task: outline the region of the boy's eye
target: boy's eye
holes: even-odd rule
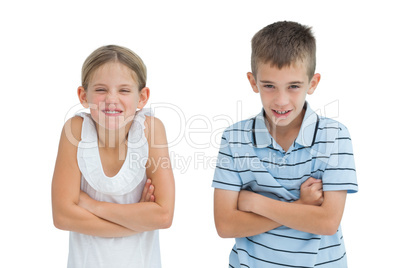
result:
[[[291,84],[290,89],[298,89],[301,87],[297,85],[292,85]]]
[[[274,86],[272,85],[264,85],[263,87],[267,89],[274,89]]]

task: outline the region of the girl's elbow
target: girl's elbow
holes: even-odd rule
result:
[[[158,229],[167,229],[171,227],[173,220],[173,213],[170,213],[172,212],[165,210],[167,211],[163,211],[162,215],[160,217],[160,228]]]
[[[53,210],[53,225],[58,229],[66,231],[70,231],[73,223],[74,222],[72,217],[70,211],[67,210],[62,208],[58,208],[58,209]]]
[[[62,230],[67,230],[66,220],[60,215],[53,215],[53,223],[55,227],[56,228]]]

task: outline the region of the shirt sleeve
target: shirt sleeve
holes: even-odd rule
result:
[[[326,168],[325,168],[322,179],[323,183],[323,191],[335,191],[346,190],[350,193],[356,193],[358,190],[358,188],[355,165],[352,143],[349,132],[345,126],[339,124],[340,128],[338,134],[335,138],[333,145]]]
[[[212,187],[226,190],[241,191],[242,181],[238,172],[238,171],[235,167],[233,156],[231,149],[230,150],[229,135],[227,137],[224,132],[222,136],[221,144],[218,156],[213,180]]]

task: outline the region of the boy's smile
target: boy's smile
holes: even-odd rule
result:
[[[315,74],[310,81],[308,77],[305,65],[301,63],[295,63],[290,66],[286,66],[280,69],[268,63],[259,63],[256,78],[252,73],[248,73],[247,75],[254,92],[259,93],[261,98],[266,118],[270,132],[274,129],[283,133],[298,130],[300,128],[304,114],[303,110],[306,94],[312,94],[316,88],[320,79],[320,74]]]

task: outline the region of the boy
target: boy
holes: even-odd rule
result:
[[[260,114],[253,118],[239,122],[226,129],[223,135],[213,182],[215,189],[214,199],[215,221],[218,234],[222,237],[236,237],[236,243],[230,255],[229,267],[333,267],[340,268],[347,267],[346,254],[340,225],[347,194],[357,192],[358,188],[357,184],[351,140],[347,128],[334,120],[318,116],[309,106],[305,100],[306,95],[314,92],[320,80],[320,74],[315,74],[315,39],[312,34],[311,29],[294,22],[277,22],[262,29],[252,38],[252,73],[246,74],[254,92],[259,93],[262,101],[263,108]]]

